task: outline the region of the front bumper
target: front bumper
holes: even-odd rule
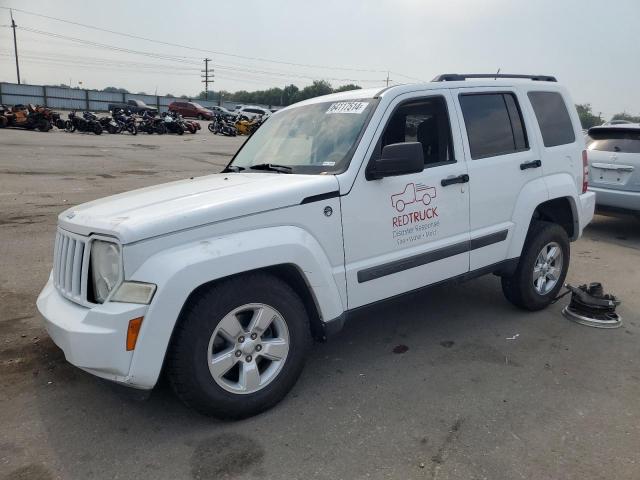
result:
[[[136,304],[110,302],[90,308],[79,305],[66,299],[56,290],[51,277],[37,299],[37,307],[44,318],[47,331],[54,343],[62,349],[68,362],[99,377],[134,387],[149,389],[154,385],[137,385],[135,377],[130,374],[130,367],[134,351],[126,351],[126,340],[128,324],[131,319],[145,316],[148,306]]]
[[[596,196],[596,203],[598,208],[618,210],[632,212],[640,212],[640,192],[636,192],[610,189],[598,187],[589,187],[589,191],[594,193]]]

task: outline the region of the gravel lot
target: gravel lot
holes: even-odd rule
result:
[[[622,299],[623,328],[615,330],[591,329],[565,320],[560,313],[564,300],[544,312],[522,314],[503,299],[497,277],[485,277],[462,285],[441,287],[361,313],[333,342],[316,345],[300,381],[288,397],[272,411],[241,422],[220,422],[203,417],[185,408],[162,383],[145,402],[122,394],[109,384],[66,364],[60,350],[47,338],[34,302],[50,271],[56,215],[70,205],[143,186],[219,171],[243,140],[212,136],[206,129],[195,135],[94,135],[0,130],[0,479],[87,479],[92,478],[209,479],[236,478],[405,479],[639,479],[640,471],[640,221],[597,216],[581,240],[573,245],[569,282],[601,281]]]

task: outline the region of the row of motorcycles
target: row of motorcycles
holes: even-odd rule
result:
[[[14,127],[47,132],[55,126],[59,129],[69,132],[79,132],[92,133],[99,135],[105,132],[112,134],[127,133],[135,135],[139,132],[150,134],[174,133],[181,135],[186,132],[194,134],[202,128],[197,121],[186,120],[180,115],[174,112],[164,112],[160,116],[146,112],[142,115],[134,115],[130,110],[114,110],[111,115],[98,117],[95,113],[87,111],[80,113],[73,111],[69,112],[67,120],[62,119],[59,114],[46,107],[30,105],[0,106],[0,128],[7,127]]]
[[[134,115],[130,111],[118,110],[110,116],[97,117],[93,112],[83,112],[81,117],[74,111],[70,112],[63,128],[69,132],[77,131],[94,133],[99,136],[104,130],[111,134],[117,134],[125,132],[135,135],[139,132],[150,134],[155,134],[175,133],[181,135],[187,132],[194,134],[201,128],[198,122],[186,120],[174,112],[165,112],[159,116],[145,112],[140,116]]]
[[[261,126],[264,121],[263,116],[257,116],[250,120],[247,116],[241,115],[233,117],[216,114],[213,119],[213,120],[208,126],[208,130],[213,133],[228,136],[246,135],[250,136]]]

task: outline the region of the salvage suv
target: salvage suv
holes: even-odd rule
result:
[[[567,92],[550,76],[449,74],[425,84],[343,92],[301,102],[277,112],[242,146],[222,173],[145,188],[76,206],[59,215],[51,275],[37,302],[52,340],[62,348],[68,361],[92,374],[140,389],[152,389],[164,371],[178,396],[197,411],[221,417],[246,417],[273,406],[291,389],[302,370],[312,339],[323,339],[339,330],[356,309],[448,280],[462,280],[490,273],[500,275],[505,298],[525,311],[547,308],[562,287],[569,264],[570,242],[578,239],[594,213],[595,195],[587,190],[588,172],[579,118]]]

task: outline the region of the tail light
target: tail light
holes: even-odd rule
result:
[[[589,173],[589,169],[587,151],[583,149],[582,154],[583,173],[582,182],[582,193],[586,193],[588,188]]]

